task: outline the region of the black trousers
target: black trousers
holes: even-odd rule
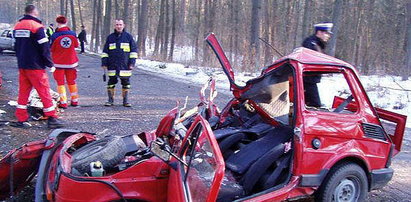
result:
[[[109,78],[107,86],[108,89],[115,88],[115,84],[119,83],[118,82],[118,77],[116,76],[109,76]],[[131,85],[130,84],[130,77],[128,76],[126,77],[120,77],[121,83],[123,89],[130,89]]]
[[[305,102],[307,106],[316,107],[321,107],[321,102],[317,85],[317,83],[305,82],[304,83],[304,90]]]
[[[84,53],[85,52],[84,48],[85,42],[84,41],[80,41],[81,51],[81,53]]]

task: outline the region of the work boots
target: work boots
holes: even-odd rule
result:
[[[109,88],[108,90],[107,88],[108,98],[108,102],[107,102],[103,105],[108,106],[113,106],[114,104],[114,99],[115,89],[113,88]]]
[[[64,127],[64,123],[60,120],[57,118],[53,117],[49,117],[48,120],[47,124],[49,129],[54,129]]]
[[[132,104],[128,103],[128,97],[129,89],[122,89],[123,102],[123,106],[126,107],[131,107],[131,105]]]

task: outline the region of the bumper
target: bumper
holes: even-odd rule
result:
[[[35,188],[35,200],[36,202],[40,202],[45,201],[45,195],[44,190],[46,173],[45,173],[50,163],[51,158],[54,153],[57,146],[62,142],[69,136],[80,132],[80,131],[64,129],[56,129],[49,134],[46,144],[46,146],[51,146],[49,145],[55,144],[53,148],[49,150],[44,151],[41,160],[39,168],[38,175]]]
[[[392,179],[393,173],[394,172],[392,168],[383,168],[385,169],[380,169],[371,171],[370,175],[371,179],[370,184],[370,190],[379,189],[383,187]]]

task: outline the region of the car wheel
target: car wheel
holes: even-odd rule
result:
[[[100,161],[102,164],[104,169],[111,168],[117,164],[125,156],[126,152],[126,146],[124,142],[121,138],[113,136],[109,136],[91,143],[82,147],[78,150],[72,153],[72,167],[74,168],[82,174],[90,172],[90,162]]]
[[[368,190],[368,184],[367,177],[363,169],[359,165],[352,163],[344,163],[332,169],[325,179],[319,189],[316,195],[316,201],[331,202],[331,201],[340,202],[357,202],[364,201],[366,198]]]

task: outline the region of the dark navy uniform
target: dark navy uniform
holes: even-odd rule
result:
[[[103,50],[102,59],[102,66],[107,66],[108,70],[108,76],[111,77],[109,81],[109,86],[116,84],[118,82],[110,82],[118,79],[116,78],[119,77],[123,80],[124,79],[128,79],[132,74],[132,70],[128,67],[134,66],[136,61],[137,55],[137,47],[135,42],[132,36],[128,33],[123,31],[122,33],[114,32],[108,36]],[[123,88],[129,88],[129,81],[127,85],[123,85]]]
[[[305,99],[306,105],[314,107],[321,107],[321,102],[319,94],[317,85],[321,80],[321,76],[319,75],[304,75],[303,79],[304,87]],[[317,36],[313,35],[312,35],[308,37],[303,41],[302,46],[309,49],[323,53],[324,53],[325,45]]]
[[[320,40],[321,39],[314,35],[312,35],[308,37],[303,41],[302,46],[309,49],[323,53],[324,53],[325,47],[325,43]]]
[[[132,36],[128,33],[124,31],[120,33],[116,31],[109,35],[104,46],[103,52],[101,56],[102,58],[102,65],[107,67],[109,79],[107,87],[109,97],[109,101],[106,106],[112,105],[115,85],[118,81],[118,76],[121,80],[121,82],[123,91],[124,105],[128,105],[127,100],[128,89],[130,89],[130,81],[129,79],[132,74],[132,69],[129,67],[134,67],[137,57],[137,47],[135,42]]]

